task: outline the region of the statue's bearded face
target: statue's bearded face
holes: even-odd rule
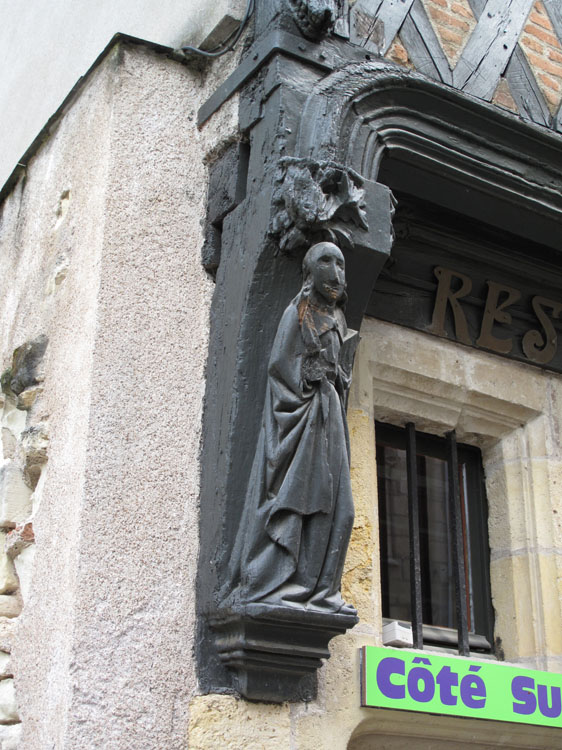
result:
[[[342,296],[345,290],[345,260],[340,250],[335,244],[325,242],[314,246],[310,249],[305,262],[316,293],[331,304],[337,302]]]

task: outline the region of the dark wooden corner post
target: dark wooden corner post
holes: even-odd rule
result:
[[[317,94],[316,88],[331,71],[312,57],[272,53],[243,87],[240,114],[245,143],[224,155],[230,166],[217,165],[211,179],[224,188],[220,204],[210,202],[205,260],[216,275],[208,366],[202,455],[201,546],[198,575],[199,678],[203,691],[237,692],[251,699],[274,701],[309,699],[316,693],[316,671],[329,655],[328,642],[358,622],[354,607],[342,601],[339,586],[352,520],[344,404],[356,341],[352,329],[358,330],[375,282],[389,254],[392,241],[392,199],[389,189],[368,179],[338,159],[336,151],[312,153],[300,146],[308,140],[303,113]],[[277,418],[278,406],[294,419],[294,445]],[[337,144],[341,137],[336,123],[324,139]],[[295,416],[306,410],[306,425]]]

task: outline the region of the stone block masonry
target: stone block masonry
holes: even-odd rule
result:
[[[18,746],[22,728],[17,703],[17,697],[11,660],[12,641],[15,636],[16,625],[28,596],[34,555],[33,511],[38,507],[41,490],[39,480],[47,462],[49,441],[46,423],[41,421],[39,409],[43,377],[43,359],[47,343],[45,335],[20,345],[13,353],[10,366],[2,373],[0,401],[0,634],[0,750],[12,750]]]

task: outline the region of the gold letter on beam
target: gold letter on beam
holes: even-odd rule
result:
[[[473,284],[469,277],[461,273],[440,267],[436,267],[433,272],[439,282],[437,291],[430,332],[440,336],[446,337],[445,322],[447,303],[450,303],[454,318],[455,336],[458,341],[467,345],[472,345],[472,341],[469,335],[467,323],[464,313],[458,300],[469,294]],[[451,283],[453,278],[461,280],[460,290],[452,291]]]
[[[551,320],[543,308],[551,308],[553,318],[558,318],[562,310],[562,303],[556,302],[540,296],[537,296],[532,299],[532,307],[542,327],[543,331],[533,330],[527,332],[524,336],[522,342],[523,351],[527,358],[532,361],[539,364],[546,364],[550,362],[556,353],[557,345],[557,333]]]
[[[499,338],[493,335],[492,330],[495,322],[502,324],[510,325],[512,321],[511,313],[505,312],[506,308],[518,301],[521,297],[521,292],[517,289],[493,282],[488,281],[488,292],[480,335],[475,345],[486,348],[499,353],[506,354],[510,353],[513,345],[512,337],[506,338]],[[499,296],[504,292],[508,297],[498,304]]]

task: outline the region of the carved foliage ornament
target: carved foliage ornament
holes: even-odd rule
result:
[[[289,6],[292,12],[294,20],[302,34],[307,37],[313,39],[317,39],[326,33],[333,25],[338,12],[337,4],[336,0],[287,0]]]
[[[272,201],[272,219],[269,233],[270,239],[283,253],[292,254],[306,247],[313,241],[326,240],[334,242],[344,248],[352,246],[352,224],[367,230],[363,183],[363,179],[354,171],[332,162],[319,162],[305,159],[287,158],[281,160]]]

